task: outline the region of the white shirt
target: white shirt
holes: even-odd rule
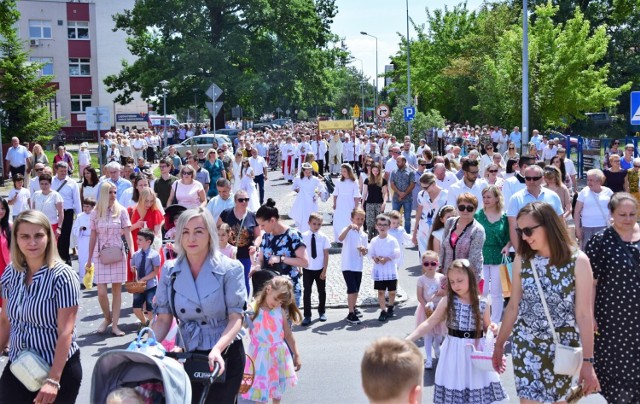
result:
[[[81,151],[83,150],[79,150],[78,153],[78,164],[81,166],[86,166],[90,164],[90,152],[87,150]],[[83,176],[83,173],[81,173],[81,176]]]
[[[390,174],[398,169],[397,162],[394,157],[391,158],[389,158],[385,164],[385,168],[384,169],[385,173]]]
[[[309,230],[302,233],[302,237],[305,245],[307,249],[307,253],[309,264],[306,269],[313,270],[321,270],[325,267],[324,256],[324,251],[330,249],[331,243],[328,237],[320,231],[315,234],[316,246],[316,250],[317,254],[315,259],[311,257],[311,248],[312,232],[313,231]]]
[[[367,234],[360,228],[360,232],[353,230],[349,230],[343,241],[343,245],[341,257],[341,267],[342,271],[346,271],[363,272],[363,257],[358,249],[359,246],[367,247],[368,238]]]
[[[266,157],[268,153],[268,145],[262,142],[259,142],[255,144],[255,148],[256,148],[260,157]]]
[[[443,180],[441,182],[440,180],[436,178],[436,183],[437,185],[445,190],[449,190],[453,184],[455,184],[458,180],[455,174],[450,171],[446,170],[448,171],[445,171],[445,176]]]
[[[355,160],[356,150],[356,145],[350,140],[348,141],[343,143],[343,153],[342,151],[344,161],[353,161]]]
[[[504,200],[504,207],[503,209],[504,213],[509,205],[510,201],[512,195],[521,190],[526,188],[526,182],[520,182],[520,178],[519,174],[515,174],[511,177],[510,177],[504,181],[502,189]]]
[[[82,211],[80,199],[80,194],[78,184],[76,181],[67,176],[65,179],[60,180],[56,174],[52,180],[51,189],[59,193],[63,200],[63,210],[73,209],[77,215]]]
[[[32,201],[32,205],[33,209],[38,210],[44,213],[47,217],[52,225],[55,224],[62,224],[62,218],[58,218],[58,213],[56,205],[63,202],[63,199],[60,194],[53,190],[47,195],[43,195],[42,191],[37,191],[34,195]]]
[[[374,281],[397,280],[397,261],[400,257],[400,247],[398,241],[393,236],[387,235],[384,239],[379,236],[374,237],[369,244],[368,257],[373,260],[373,257],[380,257],[391,258],[391,260],[384,263],[373,263],[372,277]]]
[[[324,160],[326,152],[327,152],[327,144],[323,141],[311,141],[310,143],[311,149],[314,153],[316,158],[316,160]]]
[[[493,157],[488,155],[489,154],[486,154],[482,156],[480,163],[479,172],[479,176],[484,179],[484,176],[486,169],[489,165],[493,163]]]
[[[7,200],[9,201],[13,199],[17,195],[16,199],[11,207],[12,210],[11,215],[15,216],[26,210],[30,209],[28,201],[31,196],[29,190],[25,188],[21,188],[20,190],[14,188],[9,191]]]
[[[595,193],[588,187],[583,188],[578,194],[577,200],[583,203],[583,208],[581,212],[581,225],[584,227],[597,227],[608,226],[610,218],[610,213],[608,208],[608,204],[614,192],[610,188],[602,186],[600,193]],[[600,208],[597,207],[599,203]]]
[[[488,186],[488,183],[483,179],[477,179],[474,183],[470,189],[463,180],[465,179],[461,179],[450,187],[448,195],[447,204],[457,207],[457,200],[458,196],[462,194],[467,192],[473,194],[478,200],[478,205],[477,209],[481,209],[483,206],[482,190]]]
[[[31,197],[38,191],[40,190],[39,178],[38,176],[31,178],[29,185],[29,189]]]
[[[5,160],[9,161],[10,165],[13,167],[19,167],[25,165],[30,153],[26,147],[21,145],[16,146],[18,147],[10,147],[7,152]]]
[[[268,169],[268,165],[265,160],[262,156],[258,156],[257,158],[250,157],[248,160],[253,171],[255,175],[264,175],[264,169]]]
[[[231,208],[235,206],[233,193],[230,193],[229,199],[225,200],[218,195],[212,198],[208,203],[206,207],[212,215],[216,223],[222,211]]]
[[[295,153],[295,147],[290,143],[286,143],[280,147],[281,155],[281,159],[283,160],[287,160],[288,156],[293,156]]]
[[[548,144],[543,147],[542,152],[542,159],[545,160],[551,160],[557,153],[557,147],[554,143],[554,146],[550,148]]]

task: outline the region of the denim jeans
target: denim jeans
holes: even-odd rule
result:
[[[404,228],[408,234],[412,234],[411,225],[412,196],[408,195],[405,200],[397,201],[395,197],[392,201],[392,209],[395,210],[400,211],[401,208],[404,208]]]

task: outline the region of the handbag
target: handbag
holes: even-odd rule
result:
[[[510,297],[511,293],[512,284],[511,283],[511,268],[512,264],[510,259],[508,255],[502,255],[502,263],[499,267],[501,284],[502,288],[503,297],[506,298]]]
[[[103,247],[99,253],[99,257],[101,264],[106,265],[112,264],[121,261],[123,258],[123,253],[122,248],[116,247]]]
[[[10,371],[29,391],[34,392],[38,391],[45,383],[50,370],[49,364],[37,353],[27,348],[20,352],[15,360],[10,364]],[[18,299],[20,303],[19,305],[22,309],[20,320],[23,321],[24,315],[24,306],[23,302],[25,289],[24,274],[23,275],[23,280]]]
[[[555,346],[554,369],[554,374],[569,376],[573,376],[579,372],[583,361],[583,354],[582,347],[573,347],[561,344],[558,335],[555,331],[554,325],[551,317],[535,265],[531,259],[530,261],[532,270],[537,288],[550,329]]]
[[[484,347],[482,351],[478,351],[473,344],[466,344],[472,348],[472,352],[470,354],[470,360],[474,367],[480,370],[485,371],[495,371],[494,369],[492,360],[495,344],[494,334],[492,330],[488,329],[486,335],[485,340]]]
[[[175,205],[179,204],[177,196],[177,189],[179,180],[176,180],[175,183],[174,190],[174,194],[173,201],[170,201],[169,205]]]

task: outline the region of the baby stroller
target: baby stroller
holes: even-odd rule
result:
[[[92,377],[91,394],[91,403],[104,404],[110,392],[121,387],[130,387],[134,388],[147,383],[162,386],[164,401],[158,401],[170,404],[190,404],[192,393],[189,378],[182,365],[174,359],[167,357],[161,358],[140,352],[119,349],[105,352],[99,358],[95,366]]]

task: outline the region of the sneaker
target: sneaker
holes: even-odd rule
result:
[[[386,321],[387,321],[388,315],[387,317],[387,312],[385,310],[381,310],[380,316],[379,316],[378,320],[383,322]]]
[[[301,326],[309,326],[311,323],[311,318],[309,317],[305,317],[301,323]]]
[[[388,319],[389,318],[394,316],[394,307],[392,306],[387,306],[387,311],[386,309],[387,315]]]
[[[424,368],[427,369],[433,369],[433,364],[431,359],[425,359],[424,364]]]
[[[358,317],[363,317],[363,315],[359,309],[355,308],[354,311],[355,315]]]
[[[325,314],[323,313],[319,315],[319,321],[324,322],[328,321],[327,320],[327,318]]]
[[[346,319],[346,321],[350,324],[356,325],[361,323],[361,321],[357,316],[355,313],[349,313],[349,314]]]

